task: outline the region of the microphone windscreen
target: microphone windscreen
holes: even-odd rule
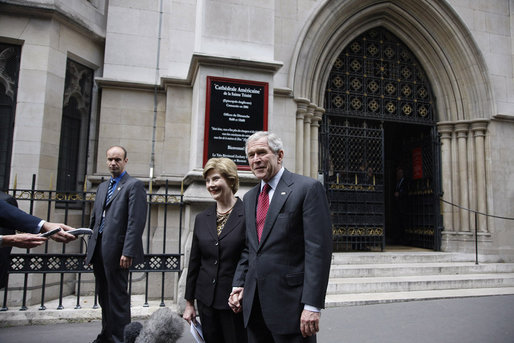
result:
[[[182,335],[184,328],[184,320],[170,309],[165,307],[159,309],[153,313],[145,324],[138,337],[137,338],[135,343],[176,343]]]
[[[124,343],[134,343],[139,335],[143,327],[143,325],[139,322],[130,322],[132,323],[127,324],[124,329]]]

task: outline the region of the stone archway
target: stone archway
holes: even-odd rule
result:
[[[405,245],[436,250],[440,249],[440,221],[438,216],[440,187],[437,138],[432,88],[420,63],[406,45],[382,26],[368,30],[345,47],[332,67],[326,89],[325,111],[320,135],[321,169],[331,208],[335,250],[366,250],[389,245]]]
[[[297,103],[296,148],[297,158],[296,171],[311,176],[317,175],[318,163],[310,152],[319,150],[314,136],[324,111],[324,95],[326,82],[331,68],[342,48],[357,36],[373,27],[383,26],[408,45],[423,66],[434,89],[438,127],[441,134],[441,163],[444,200],[465,207],[471,207],[487,213],[487,188],[483,180],[488,168],[486,163],[487,127],[494,110],[493,97],[483,58],[466,27],[447,3],[441,0],[422,0],[418,1],[402,0],[392,1],[354,0],[338,1],[328,0],[321,3],[306,26],[297,44],[291,65],[289,84]],[[443,203],[442,208],[444,226],[442,250],[452,251],[462,246],[461,240],[467,245],[475,224],[470,220],[469,212]],[[487,239],[491,230],[486,221],[482,219],[477,228]]]

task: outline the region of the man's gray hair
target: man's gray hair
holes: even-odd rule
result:
[[[253,134],[246,140],[245,149],[245,154],[248,155],[248,146],[249,142],[255,141],[260,139],[266,136],[268,144],[271,150],[276,154],[281,150],[283,150],[283,143],[281,139],[275,134],[271,132],[267,131],[258,131]]]

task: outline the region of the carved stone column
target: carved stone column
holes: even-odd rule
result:
[[[314,114],[311,120],[311,172],[310,176],[314,178],[318,178],[319,164],[319,128],[322,117],[325,111],[322,107],[317,107],[314,112]]]
[[[452,169],[451,163],[452,159],[451,148],[451,140],[453,129],[453,125],[450,123],[438,123],[438,131],[441,135],[441,158],[442,180],[443,199],[448,202],[452,202]],[[453,222],[453,209],[451,205],[442,201],[441,208],[443,219],[443,225],[445,230],[454,231]]]
[[[458,166],[458,156],[457,139],[457,135],[455,131],[455,127],[453,127],[453,131],[451,134],[451,156],[452,156],[450,164],[451,174],[451,180],[452,188],[450,189],[452,201],[455,205],[458,201],[459,197],[459,189]],[[457,232],[460,227],[460,221],[459,208],[452,206],[452,210],[453,230]]]
[[[310,176],[311,166],[311,119],[313,116],[316,106],[310,104],[307,108],[307,112],[305,113],[304,120],[304,149],[303,153],[304,153],[303,157],[304,161],[303,166],[303,172],[302,174],[306,176]]]
[[[488,121],[476,121],[471,123],[471,130],[474,134],[475,150],[476,187],[476,198],[477,210],[482,213],[487,213],[486,181],[485,156],[485,138]],[[478,215],[478,231],[483,232],[487,232],[487,218],[482,215]]]
[[[469,208],[468,176],[467,159],[467,136],[469,127],[469,123],[457,123],[455,126],[455,131],[457,135],[458,153],[458,170],[459,192],[459,200],[458,205],[464,208]],[[459,231],[464,232],[470,231],[469,212],[464,209],[459,209],[460,225]]]
[[[296,147],[295,170],[296,173],[303,174],[304,165],[303,161],[304,153],[304,118],[307,111],[307,107],[310,102],[306,99],[300,98],[302,99],[294,99],[297,104],[296,119]]]

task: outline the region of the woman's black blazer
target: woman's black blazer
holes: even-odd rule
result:
[[[244,209],[242,201],[238,198],[226,223],[218,238],[216,226],[216,204],[211,206],[196,216],[189,263],[186,285],[185,299],[192,302],[196,299],[205,305],[218,309],[229,309],[228,298],[232,288],[232,281],[241,252],[245,246],[245,232]]]

